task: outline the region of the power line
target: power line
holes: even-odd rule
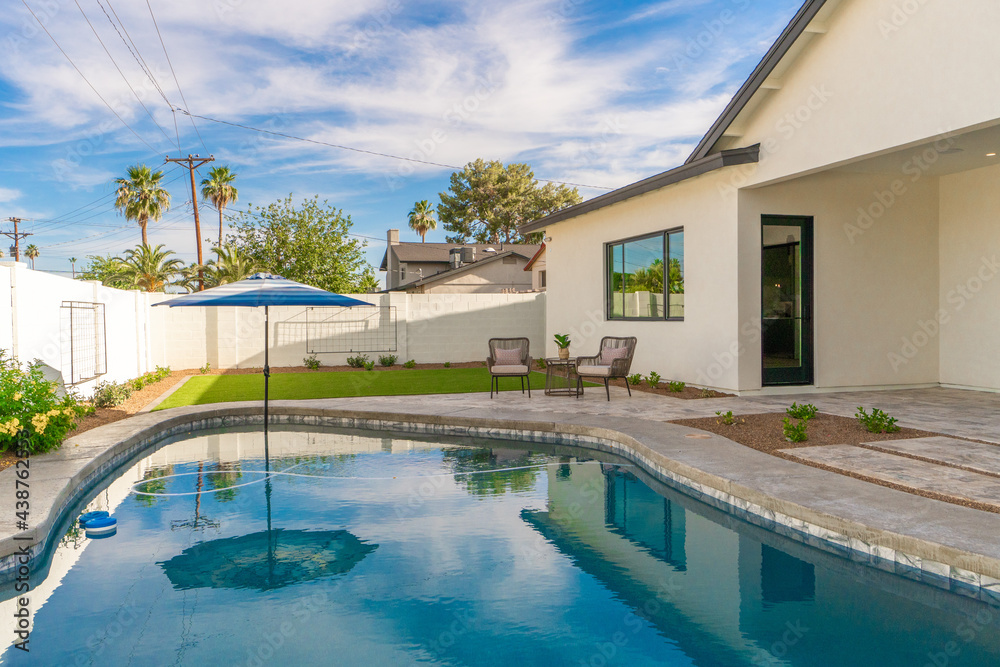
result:
[[[149,0],[145,0],[150,13],[153,23],[170,70],[185,108],[189,107],[180,85],[171,61],[154,15],[152,7]],[[207,151],[209,150],[202,137],[192,117],[191,120],[192,125],[199,139]]]
[[[101,0],[95,0],[98,4],[140,67],[150,81],[173,112],[173,106],[165,94],[152,72],[125,26],[123,22],[118,16],[110,0],[106,0],[107,4],[118,23],[111,19],[103,5]],[[121,31],[117,30],[120,23]],[[126,36],[121,36],[123,30]]]
[[[188,116],[216,123],[256,132],[334,148],[349,151],[381,157],[456,170],[460,171],[463,167],[402,156],[363,149],[311,139],[223,120],[192,113],[186,109],[177,108],[177,110]],[[535,180],[544,182],[600,190],[613,190],[614,188],[560,181],[549,179],[539,178]]]
[[[80,4],[78,0],[73,0],[90,28],[105,52],[129,89],[135,97],[147,115],[154,124],[161,132],[166,140],[170,142],[168,135],[159,124],[145,105],[119,66]],[[178,143],[178,151],[180,147]]]
[[[158,153],[157,149],[144,140],[118,113],[104,98],[64,50],[27,3],[27,0],[22,0],[22,2],[45,33],[92,90],[121,123],[138,139],[155,153]]]

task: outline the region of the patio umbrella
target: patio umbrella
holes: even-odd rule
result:
[[[343,307],[368,306],[372,304],[350,297],[333,293],[267,273],[257,273],[248,278],[206,290],[173,298],[153,305],[175,307],[208,307],[212,306],[263,307],[265,312],[264,369],[264,429],[266,434],[268,428],[269,340],[269,306]],[[268,463],[267,442],[265,438],[265,458]]]

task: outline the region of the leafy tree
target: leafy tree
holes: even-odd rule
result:
[[[147,225],[150,220],[156,221],[161,219],[164,213],[170,208],[170,194],[160,185],[164,174],[159,170],[154,172],[144,164],[127,167],[127,178],[119,178],[114,181],[117,187],[115,194],[115,208],[129,220],[137,221],[141,229],[143,247],[148,245],[147,234]]]
[[[211,201],[218,211],[219,215],[219,229],[218,244],[223,246],[223,212],[228,204],[238,199],[238,191],[232,184],[238,174],[232,172],[228,166],[219,166],[211,169],[208,173],[208,178],[201,180],[202,196]]]
[[[31,268],[34,269],[35,264],[35,260],[40,254],[40,252],[36,245],[30,243],[25,250],[25,255],[31,262]]]
[[[373,269],[366,262],[363,250],[366,244],[361,240],[349,238],[352,221],[342,211],[315,197],[303,201],[301,205],[295,206],[291,195],[265,207],[248,206],[247,211],[240,212],[226,241],[244,255],[255,268],[334,292],[356,293],[374,277]]]
[[[122,289],[132,289],[133,285],[122,275],[121,259],[110,254],[105,256],[88,256],[89,263],[83,267],[77,277],[81,280],[99,280],[104,286]]]
[[[180,259],[170,257],[174,251],[166,250],[162,244],[153,248],[144,244],[126,251],[120,262],[120,271],[119,276],[125,280],[131,288],[136,288],[148,292],[162,292],[166,286],[172,283],[181,272],[183,264]]]
[[[408,216],[409,227],[414,231],[421,236],[422,242],[425,242],[425,236],[428,231],[436,229],[437,223],[435,219],[433,210],[428,200],[422,200],[415,203]]]
[[[445,229],[453,233],[446,238],[451,243],[465,243],[472,239],[479,243],[526,242],[518,230],[520,226],[583,200],[575,188],[549,183],[541,187],[528,164],[513,163],[505,166],[499,161],[486,161],[479,159],[467,164],[463,170],[451,174],[449,192],[440,193],[441,202],[437,208],[438,216]]]

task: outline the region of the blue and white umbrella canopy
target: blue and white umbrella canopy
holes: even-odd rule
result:
[[[268,388],[270,372],[268,360],[269,354],[269,306],[339,307],[370,306],[367,302],[307,285],[268,273],[257,273],[247,279],[205,290],[177,297],[153,305],[156,306],[183,307],[265,307],[265,338],[264,345],[265,359],[263,373],[265,381],[264,393],[265,460],[269,464],[266,435],[268,424]]]
[[[311,306],[315,307],[332,306],[336,307],[367,306],[372,304],[350,297],[333,293],[268,273],[258,273],[245,279],[206,290],[177,297],[154,305],[175,307],[184,306],[226,306],[249,307],[287,306]]]

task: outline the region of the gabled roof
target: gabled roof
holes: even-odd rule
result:
[[[531,244],[520,244],[500,243],[482,244],[424,243],[399,243],[391,246],[399,262],[430,263],[448,264],[450,260],[450,253],[452,249],[463,248],[475,248],[477,262],[494,254],[492,250],[498,252],[510,250],[515,251],[528,258],[537,251],[539,245]],[[387,271],[387,253],[383,258],[379,271]]]
[[[538,231],[554,223],[563,221],[727,166],[757,162],[759,158],[759,145],[740,148],[726,149],[725,145],[719,147],[719,142],[744,110],[752,111],[754,96],[769,89],[765,84],[787,57],[790,61],[802,47],[801,36],[809,31],[810,24],[824,6],[835,7],[841,0],[805,0],[805,2],[709,130],[699,142],[694,151],[681,166],[557,212],[521,227],[521,233]]]
[[[723,167],[757,162],[759,158],[759,144],[746,148],[725,150],[688,163],[654,176],[556,212],[520,227],[521,233],[535,232],[551,224],[582,215],[654,190],[704,174]]]
[[[710,154],[713,148],[740,113],[747,105],[804,32],[810,23],[828,0],[806,0],[805,4],[798,11],[745,82],[734,96],[723,112],[702,139],[684,164],[689,164]]]
[[[524,268],[524,271],[530,271],[533,265],[536,261],[543,253],[546,247],[544,242],[543,242],[536,253],[529,260]]]
[[[519,256],[525,259],[529,258],[531,254],[526,254],[520,250],[505,250],[504,252],[490,253],[485,259],[479,259],[475,262],[464,264],[460,267],[439,272],[418,281],[407,283],[385,291],[404,291],[412,287],[422,286],[431,283],[479,268],[485,265],[510,256]],[[537,248],[537,246],[509,246],[508,244],[507,248],[514,247],[522,248],[526,247]]]

